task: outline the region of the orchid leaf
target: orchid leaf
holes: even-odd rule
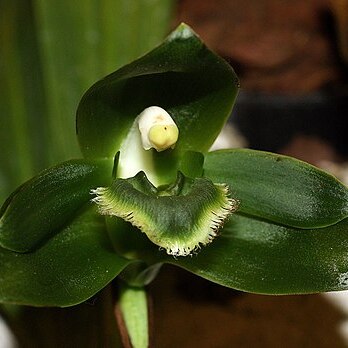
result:
[[[229,185],[232,197],[240,201],[239,212],[245,213],[290,226],[304,228],[314,228],[327,226],[335,223],[348,216],[348,189],[334,177],[304,162],[289,157],[264,152],[245,149],[213,151],[206,155],[204,166],[204,175],[215,183],[225,183]]]
[[[192,30],[187,25],[182,24],[159,46],[144,56],[120,69],[92,86],[83,97],[79,105],[77,115],[77,134],[82,152],[85,157],[112,157],[120,148],[124,139],[133,125],[135,119],[145,108],[154,105],[164,108],[173,118],[179,129],[179,139],[173,151],[164,154],[152,151],[153,160],[156,166],[162,167],[165,160],[165,171],[170,173],[175,179],[178,159],[187,150],[204,152],[208,150],[220,131],[231,111],[239,86],[238,79],[229,64],[209,50]]]
[[[223,230],[220,237],[210,246],[203,249],[196,257],[172,259],[170,263],[180,266],[202,277],[225,286],[249,292],[269,294],[299,294],[348,289],[348,261],[347,257],[348,243],[348,218],[337,224],[324,228],[305,230],[287,227],[245,216],[233,216]]]
[[[71,160],[46,170],[24,184],[12,194],[3,206],[0,212],[0,245],[4,248],[19,252],[26,252],[37,246],[44,240],[60,230],[74,215],[79,208],[91,199],[90,190],[95,187],[108,184],[111,179],[113,162],[105,160]]]
[[[47,116],[45,106],[41,70],[39,63],[38,45],[35,34],[35,23],[32,11],[32,1],[12,0],[14,1],[0,1],[0,124],[0,142],[1,146],[0,157],[0,202],[2,203],[15,187],[27,180],[40,170],[47,166],[47,140],[45,130],[47,129],[45,116]]]
[[[26,304],[37,306],[70,306],[84,301],[92,296],[104,287],[130,263],[115,253],[112,248],[106,232],[104,218],[91,209],[82,211],[68,226],[38,249],[31,253],[21,254],[0,248],[0,301],[9,303]]]

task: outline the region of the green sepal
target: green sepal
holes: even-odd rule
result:
[[[77,210],[91,198],[90,193],[91,188],[102,185],[106,185],[111,182],[112,168],[113,163],[109,160],[70,160],[43,171],[35,177],[24,184],[11,195],[1,209],[0,228],[0,247],[19,252],[27,252],[38,246],[63,228],[73,217]]]
[[[166,150],[165,154],[150,150],[154,165],[160,176],[174,180],[178,166],[178,160],[183,153],[189,150],[203,152],[208,150],[219,133],[230,113],[239,87],[238,79],[230,65],[207,48],[196,34],[187,25],[182,24],[159,46],[139,59],[127,65],[93,85],[84,95],[79,105],[77,113],[77,134],[82,153],[86,157],[112,157],[118,151],[132,126],[136,117],[146,108],[150,106],[159,106],[165,109],[173,118],[179,129],[179,138],[174,150]]]
[[[148,181],[145,173],[140,172],[134,178],[114,180],[110,187],[98,188],[92,191],[97,196],[92,200],[99,205],[99,211],[105,215],[114,215],[128,221],[145,233],[152,242],[166,250],[168,254],[176,256],[186,256],[196,251],[202,246],[209,244],[216,236],[219,230],[231,213],[237,209],[238,202],[230,197],[225,185],[221,184],[214,184],[210,180],[203,178],[192,179],[185,177],[179,172],[177,179],[173,184],[157,188]]]
[[[106,231],[104,217],[100,216],[94,209],[82,209],[76,216],[72,222],[44,244],[33,252],[21,254],[0,248],[0,302],[12,303],[36,306],[71,306],[82,302],[94,295],[103,288],[123,270],[130,262],[114,252]]]
[[[241,202],[239,211],[248,214],[266,219],[286,225],[307,229],[312,228],[323,227],[334,224],[348,216],[348,189],[334,177],[313,166],[293,158],[270,153],[245,149],[234,149],[230,150],[222,150],[208,153],[205,157],[204,170],[204,176],[215,182],[224,182],[230,186],[232,195]]]
[[[236,214],[224,227],[219,237],[209,247],[205,248],[195,257],[174,259],[168,257],[167,262],[180,266],[191,272],[209,280],[225,286],[249,292],[265,294],[299,294],[314,293],[348,289],[348,260],[347,256],[348,244],[348,219],[324,228],[304,230],[279,225],[274,223]]]

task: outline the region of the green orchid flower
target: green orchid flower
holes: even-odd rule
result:
[[[150,282],[164,263],[173,264],[219,284],[244,291],[272,294],[306,293],[348,289],[348,189],[335,178],[306,163],[285,156],[246,149],[233,149],[208,152],[230,114],[239,88],[239,82],[232,68],[221,58],[209,50],[189,27],[183,24],[178,27],[159,47],[94,84],[84,95],[77,110],[77,135],[84,159],[66,161],[44,171],[17,189],[4,204],[0,213],[0,301],[39,306],[70,306],[84,301],[94,295],[119,275],[130,285],[141,288]]]

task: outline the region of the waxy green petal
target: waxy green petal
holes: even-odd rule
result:
[[[202,178],[194,179],[186,178],[179,172],[177,182],[164,189],[157,189],[147,179],[143,172],[130,179],[115,179],[110,187],[98,188],[91,191],[98,196],[92,200],[98,204],[101,213],[107,215],[114,215],[128,221],[145,233],[152,242],[166,250],[168,254],[175,256],[185,256],[193,253],[203,246],[207,245],[216,237],[219,230],[231,213],[237,209],[238,202],[229,197],[227,186],[222,184],[213,184],[210,180]]]
[[[239,88],[238,78],[229,64],[207,48],[198,36],[187,26],[187,25],[182,24],[159,46],[144,56],[106,77],[95,84],[85,93],[79,105],[77,113],[77,134],[83,156],[96,158],[107,157],[112,158],[116,152],[120,150],[123,142],[133,125],[135,119],[145,108],[155,105],[165,109],[174,120],[179,130],[179,137],[174,150],[165,150],[166,154],[151,149],[150,155],[161,183],[175,180],[179,158],[186,151],[208,151],[229,116]]]
[[[224,227],[219,238],[195,257],[189,259],[183,258],[175,260],[168,258],[168,262],[184,268],[200,276],[224,286],[249,292],[267,294],[301,294],[340,290],[348,290],[348,219],[325,228],[303,230],[284,226],[274,223],[236,214]]]
[[[26,253],[18,253],[0,248],[0,302],[37,306],[71,306],[82,302],[94,295],[114,279],[130,262],[114,252],[106,231],[104,217],[100,216],[94,209],[85,209],[77,212],[74,218],[68,225],[39,248],[32,252]]]
[[[301,161],[282,155],[246,149],[232,149],[211,152],[206,154],[204,166],[204,176],[216,182],[224,182],[230,186],[234,196],[241,201],[239,211],[244,213],[287,225],[306,229],[311,228],[324,227],[340,221],[348,216],[348,188],[330,174],[324,172],[313,166]]]

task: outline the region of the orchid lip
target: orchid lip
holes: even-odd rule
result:
[[[230,198],[228,186],[223,184],[214,184],[209,179],[201,178],[192,179],[185,177],[179,172],[176,182],[167,188],[159,189],[151,184],[144,173],[140,172],[135,177],[127,179],[115,179],[110,187],[102,187],[92,190],[92,194],[97,195],[92,201],[98,205],[100,214],[120,217],[129,222],[143,232],[153,243],[166,250],[167,254],[174,256],[184,256],[191,255],[197,252],[203,247],[211,243],[218,234],[220,229],[230,216],[238,207],[238,201]]]

